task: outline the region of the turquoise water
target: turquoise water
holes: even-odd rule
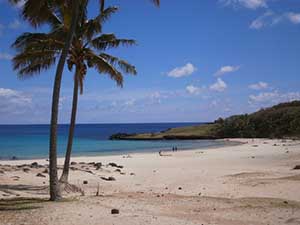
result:
[[[73,148],[73,155],[76,156],[84,155],[85,156],[100,155],[123,154],[135,152],[152,152],[162,150],[171,150],[173,146],[177,146],[179,150],[219,146],[225,145],[220,141],[207,140],[179,141],[174,140],[170,141],[114,141],[108,140],[109,136],[112,134],[120,132],[129,133],[152,132],[158,132],[170,128],[191,125],[195,125],[195,123],[165,123],[163,124],[82,124],[76,126],[74,143]],[[0,125],[0,159],[9,159],[13,157],[20,159],[47,158],[48,154],[49,138],[49,125]],[[58,155],[63,157],[66,148],[68,129],[68,125],[60,125],[58,131],[59,135],[58,142]]]

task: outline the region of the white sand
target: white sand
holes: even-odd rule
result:
[[[237,139],[246,144],[235,146],[218,148],[214,149],[170,152],[171,156],[160,157],[158,153],[147,153],[131,154],[130,158],[122,156],[82,157],[72,158],[73,162],[101,162],[105,165],[111,162],[124,166],[122,170],[123,175],[110,166],[104,166],[98,171],[92,166],[78,164],[74,167],[84,170],[90,170],[93,174],[82,171],[71,171],[70,178],[71,183],[78,185],[85,191],[85,197],[77,197],[80,201],[59,203],[43,203],[44,207],[34,210],[20,211],[18,218],[11,211],[0,211],[0,217],[4,218],[0,224],[17,224],[25,219],[29,224],[151,224],[242,224],[300,224],[300,170],[291,170],[296,165],[300,165],[300,141],[289,141],[257,139],[253,140]],[[47,197],[47,191],[41,189],[48,184],[48,175],[44,178],[35,176],[38,172],[42,172],[44,168],[31,170],[25,174],[23,170],[0,173],[0,198],[10,198],[18,196],[31,197]],[[33,159],[20,161],[2,161],[0,164],[19,165],[32,163]],[[121,210],[120,214],[116,216],[109,213],[113,206]],[[103,181],[101,177],[114,177],[117,181]],[[94,197],[99,185],[102,197]],[[41,164],[47,164],[46,160],[33,160]],[[59,164],[63,163],[63,159],[59,159]],[[30,185],[22,188],[18,185]],[[89,181],[85,186],[82,181]],[[45,208],[55,210],[50,212]]]

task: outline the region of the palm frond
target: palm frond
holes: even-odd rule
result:
[[[93,52],[89,52],[89,53],[86,58],[88,62],[88,66],[90,67],[94,67],[101,75],[102,73],[110,75],[111,79],[115,81],[116,81],[117,85],[121,87],[123,87],[123,77],[121,73],[111,64],[110,65],[109,61],[102,57],[97,55],[93,54]]]
[[[136,41],[131,39],[117,39],[115,35],[113,34],[104,34],[98,37],[97,37],[90,41],[90,43],[95,49],[100,50],[106,50],[110,48],[115,48],[121,46],[119,45],[128,46],[135,45],[136,43]]]
[[[126,73],[136,75],[137,73],[135,66],[132,65],[126,61],[110,55],[109,54],[101,53],[100,56],[105,59],[111,64],[114,66],[118,66],[120,69],[121,70]]]
[[[45,34],[41,33],[24,33],[16,39],[16,41],[11,46],[17,50],[17,52],[22,53],[26,52],[28,53],[36,51],[52,51],[56,53],[59,53],[63,47],[64,46],[64,42],[59,40],[59,39],[52,37],[52,35]]]
[[[40,1],[32,0],[26,0],[24,5],[22,9],[22,14],[23,18],[29,22],[32,26],[37,27],[46,23],[51,25],[52,27],[56,27],[62,24],[62,23],[61,19],[54,13],[57,11],[57,6],[62,3],[62,1],[56,0],[49,1],[47,0],[38,0]]]
[[[51,66],[55,64],[56,58],[56,52],[52,51],[32,51],[28,52],[23,52],[15,56],[12,61],[13,63],[13,67],[18,73],[20,78],[25,78],[33,76],[31,75],[39,74],[42,70],[46,70],[50,68]]]
[[[85,29],[84,27],[85,32],[84,32],[86,40],[91,40],[94,35],[102,32],[102,27],[103,23],[107,21],[118,9],[117,7],[107,7],[103,12],[93,19],[88,20],[88,22],[84,25]]]
[[[150,0],[157,6],[161,5],[160,4],[160,0]]]

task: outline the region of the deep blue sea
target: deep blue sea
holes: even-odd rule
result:
[[[175,141],[112,141],[108,139],[111,134],[122,132],[123,133],[159,132],[169,128],[180,127],[190,125],[196,125],[197,123],[148,123],[144,124],[80,124],[76,126],[73,150],[73,155],[78,156],[82,155],[86,156],[99,155],[124,154],[128,153],[149,151],[150,152],[162,150],[170,150],[173,146],[177,146],[179,150],[209,147],[223,145],[223,142],[210,140]],[[20,159],[47,158],[48,154],[49,138],[49,125],[0,125],[0,159],[9,159],[13,157]],[[63,157],[66,147],[68,132],[68,125],[59,125],[58,134],[59,134],[58,143],[58,155]]]

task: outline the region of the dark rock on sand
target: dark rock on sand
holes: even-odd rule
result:
[[[102,177],[100,178],[106,181],[114,181],[117,180],[113,177],[111,177],[105,178],[107,177]]]
[[[95,174],[90,170],[89,170],[84,171],[91,174]]]
[[[39,173],[35,176],[40,177],[44,177],[42,178],[47,177],[41,173]]]
[[[27,172],[26,173],[30,171],[30,168],[23,168],[23,172]]]
[[[83,181],[83,184],[88,184],[88,181],[84,180],[86,181]]]
[[[78,163],[74,162],[71,162],[70,166],[71,165],[76,165]]]
[[[32,168],[38,168],[39,166],[37,162],[33,162],[30,166]]]
[[[300,170],[300,165],[296,165],[293,169],[294,170]]]
[[[122,169],[123,167],[124,166],[118,165],[115,163],[109,163],[108,165],[112,167],[114,167]]]
[[[116,169],[115,172],[120,172],[121,174],[121,170],[120,169]]]
[[[117,209],[112,209],[111,212],[111,214],[119,214],[119,210]]]
[[[100,162],[96,163],[93,165],[97,168],[95,169],[98,170],[102,167],[102,163]]]
[[[49,172],[47,168],[41,173],[43,173],[48,174]]]

